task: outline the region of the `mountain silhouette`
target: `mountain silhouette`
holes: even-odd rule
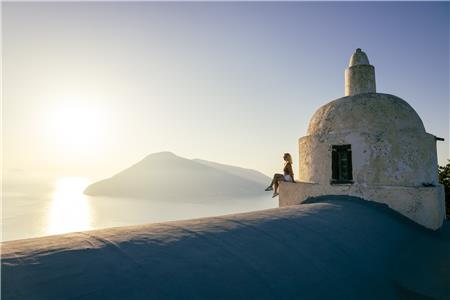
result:
[[[149,155],[139,162],[111,177],[89,185],[84,191],[85,195],[96,196],[124,197],[157,199],[179,199],[194,200],[218,197],[228,198],[257,196],[264,193],[264,189],[271,179],[258,171],[197,159],[192,160],[180,157],[170,152],[160,152]]]

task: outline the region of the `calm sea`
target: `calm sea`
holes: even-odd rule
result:
[[[197,202],[186,199],[177,199],[161,201],[157,199],[136,199],[101,197],[91,197],[84,195],[82,191],[89,183],[86,178],[74,177],[64,177],[36,188],[36,186],[16,185],[13,189],[7,186],[3,188],[2,207],[2,241],[30,238],[72,232],[120,226],[141,224],[186,219],[251,211],[277,207],[278,203],[277,199],[272,199],[270,192],[256,198],[234,199],[212,199],[208,201]]]

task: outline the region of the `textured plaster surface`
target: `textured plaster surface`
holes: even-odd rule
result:
[[[299,139],[299,173],[297,177],[301,183],[293,184],[282,184],[280,188],[280,206],[299,204],[308,198],[323,195],[350,195],[369,200],[383,203],[425,227],[435,229],[441,226],[444,215],[444,198],[442,186],[438,183],[436,143],[435,136],[427,133],[419,116],[407,102],[393,95],[376,93],[366,93],[342,98],[332,101],[318,109],[311,119],[306,136]],[[353,184],[343,185],[334,185],[330,183],[332,170],[331,150],[333,145],[344,145],[350,143],[352,152],[352,166]]]
[[[350,144],[352,149],[353,179],[355,183],[370,185],[420,186],[425,185],[437,185],[438,181],[436,168],[437,162],[435,136],[425,133],[418,134],[415,132],[406,130],[398,133],[388,133],[350,132],[339,134],[330,134],[325,136],[315,135],[304,137],[299,140],[299,173],[297,178],[302,181],[326,184],[330,182],[332,169],[331,160],[332,145],[339,145]]]
[[[408,129],[424,132],[425,129],[420,118],[413,108],[408,103],[402,99],[393,95],[378,93],[369,93],[352,96],[339,98],[326,104],[318,109],[310,120],[307,135],[316,134],[327,134],[335,132],[341,133],[347,131],[372,132],[396,131]]]
[[[363,52],[359,47],[352,55],[349,61],[349,63],[348,67],[350,67],[358,65],[370,65],[369,59],[368,58],[365,52]]]
[[[411,186],[434,185],[438,184],[436,168],[437,164],[436,143],[434,136],[425,132],[423,124],[416,112],[403,100],[397,97],[385,94],[362,94],[356,96],[340,98],[321,107],[313,116],[309,125],[307,136],[299,139],[299,172],[298,177],[300,181],[328,184],[331,178],[331,153],[332,145],[339,145],[350,144],[352,149],[353,180],[361,185],[402,186]]]
[[[373,66],[369,65],[356,65],[349,68],[345,70],[345,95],[348,96],[364,93],[375,93],[376,91],[375,70]]]
[[[367,200],[382,203],[387,205],[392,209],[396,211],[417,223],[427,228],[435,230],[441,227],[445,216],[444,191],[442,185],[431,187],[413,187],[391,186],[371,186],[356,184],[343,184],[339,185],[323,184],[301,182],[291,183],[281,182],[279,190],[279,207],[301,204],[311,197],[316,197],[326,195],[348,195],[358,197]]]
[[[349,67],[345,71],[345,95],[350,96],[359,94],[364,93],[376,93],[375,68],[370,64],[367,55],[359,47],[353,54],[350,59],[349,63]]]

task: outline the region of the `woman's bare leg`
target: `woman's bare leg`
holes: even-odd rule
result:
[[[273,181],[274,190],[274,194],[276,194],[278,190],[279,182],[279,181],[283,181],[284,180],[284,176],[281,174],[275,174],[272,183]]]
[[[278,182],[279,181],[275,182],[274,187],[274,194],[276,194],[277,193],[279,184]]]
[[[275,190],[276,190],[278,183],[278,181],[284,179],[284,176],[282,174],[276,173],[278,174],[274,174],[272,181],[268,187],[267,189],[266,187],[266,191],[270,191],[271,190],[276,186]]]
[[[271,185],[274,185],[279,183],[277,182],[283,178],[285,177],[281,174],[277,173],[278,174],[274,174],[273,179]]]

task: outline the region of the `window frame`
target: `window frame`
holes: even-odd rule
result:
[[[331,145],[331,162],[332,172],[331,177],[330,184],[353,184],[353,176],[352,157],[352,153],[351,144],[343,144],[339,145]],[[347,164],[344,166],[343,168],[343,164]],[[347,170],[345,173],[345,168]],[[347,176],[343,175],[347,174]]]

